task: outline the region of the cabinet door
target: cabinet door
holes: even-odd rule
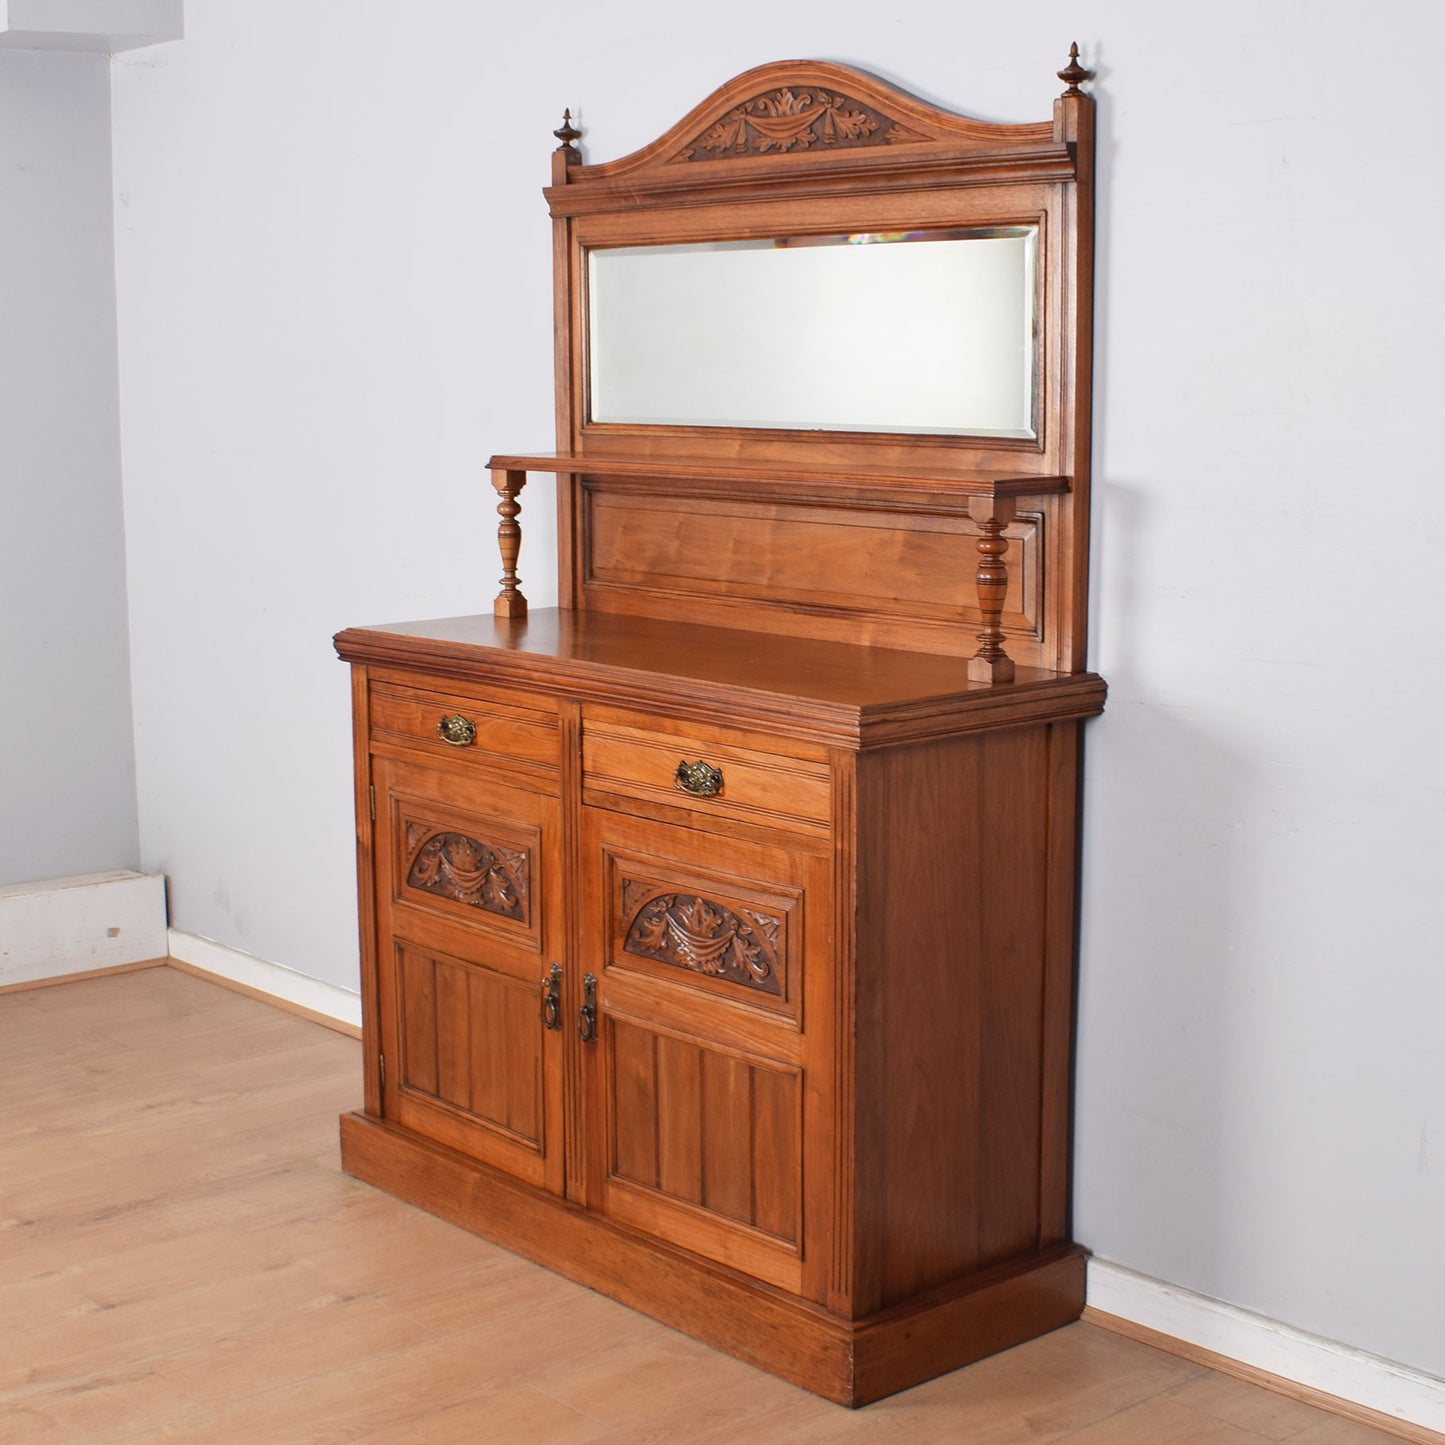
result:
[[[377,803],[375,868],[381,1044],[385,1067],[383,1114],[390,1120],[556,1193],[562,1190],[562,1031],[543,1016],[548,969],[559,943],[559,804],[552,796],[497,782],[476,768],[431,768],[375,756],[372,769]]]
[[[596,1039],[583,1049],[588,1133],[589,1208],[793,1291],[815,1294],[804,1247],[829,1207],[827,1176],[807,1142],[828,1138],[828,1091],[816,1085],[827,1073],[827,863],[821,847],[709,839],[705,833],[588,807],[583,810],[584,928],[597,997]]]

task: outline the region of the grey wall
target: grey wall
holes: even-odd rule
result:
[[[940,103],[998,120],[1046,117],[1071,38],[1100,69],[1101,155],[1094,663],[1112,683],[1108,713],[1088,730],[1077,1154],[1078,1236],[1107,1259],[1444,1376],[1445,982],[1437,920],[1445,810],[1438,645],[1445,507],[1430,431],[1439,410],[1445,318],[1433,261],[1444,218],[1434,132],[1445,11],[1412,3],[1071,3],[971,6],[952,0],[782,0],[748,12],[642,2],[483,7],[460,0],[214,0],[192,8],[185,42],[116,61],[114,85],[121,366],[143,860],[170,873],[176,924],[333,982],[356,986],[347,681],[328,639],[342,625],[483,610],[496,589],[495,506],[482,467],[488,454],[552,442],[549,226],[540,192],[563,105],[581,119],[589,159],[612,159],[648,141],[738,70],[795,54],[862,64]],[[523,576],[536,603],[552,592],[549,501],[540,479],[525,493]]]
[[[139,863],[129,670],[117,398],[109,62],[104,56],[0,50],[0,700],[0,884],[128,867]]]

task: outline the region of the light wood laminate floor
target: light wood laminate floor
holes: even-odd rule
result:
[[[1391,1437],[1083,1323],[854,1413],[819,1400],[348,1178],[339,1171],[336,1115],[360,1102],[360,1051],[356,1041],[167,967],[0,995],[0,1440],[6,1445],[136,1442],[263,1445],[486,1442],[967,1442],[972,1445],[1065,1441],[1078,1445],[1369,1445]]]

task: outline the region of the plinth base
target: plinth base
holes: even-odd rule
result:
[[[865,1319],[848,1321],[735,1270],[667,1245],[478,1163],[454,1151],[359,1113],[341,1117],[342,1161],[348,1173],[775,1375],[843,1405],[862,1406],[1077,1320],[1084,1303],[1085,1259],[1080,1247],[1066,1243],[958,1280]]]

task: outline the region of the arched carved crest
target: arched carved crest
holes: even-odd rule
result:
[[[739,165],[757,183],[772,175],[782,185],[804,167],[850,162],[850,173],[873,157],[885,168],[909,164],[909,157],[925,158],[927,163],[1062,178],[1072,175],[1072,156],[1057,122],[999,124],[956,115],[916,98],[860,70],[821,61],[794,60],[757,67],[722,86],[655,141],[633,153],[603,164],[581,165],[570,142],[564,143],[568,163],[557,169],[547,194],[555,215],[594,207],[584,198],[590,190],[625,178],[629,186],[660,191],[698,185],[698,167],[714,162],[730,171]]]

